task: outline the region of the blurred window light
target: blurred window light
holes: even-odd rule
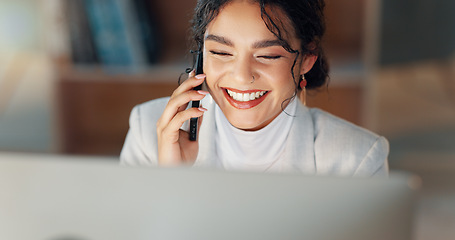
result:
[[[0,3],[0,52],[18,51],[22,50],[35,49],[40,46],[39,36],[38,35],[40,26],[39,15],[39,1],[22,1],[2,0]]]

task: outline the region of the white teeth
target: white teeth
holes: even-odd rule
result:
[[[249,95],[251,94],[245,93],[243,95],[243,101],[249,101],[250,99]]]
[[[234,92],[230,90],[227,90],[228,93],[234,100],[244,102],[254,100],[263,96],[266,92],[267,91],[261,91],[249,93],[240,93]]]

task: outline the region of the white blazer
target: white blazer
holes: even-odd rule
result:
[[[316,174],[346,176],[370,176],[377,175],[388,176],[388,165],[387,158],[389,150],[389,145],[386,139],[321,110],[313,108],[308,108],[299,102],[285,149],[285,159],[289,170],[309,174]],[[168,97],[149,101],[134,107],[130,116],[130,127],[120,157],[121,163],[127,165],[153,166],[158,164],[158,158],[156,124],[162,113],[169,99]],[[215,151],[215,102],[208,94],[202,101],[202,105],[209,110],[204,115],[199,134],[199,152],[193,167],[220,167]]]

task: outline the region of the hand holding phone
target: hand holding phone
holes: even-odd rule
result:
[[[198,118],[191,118],[190,120],[189,133],[189,140],[192,141],[196,141],[197,139]],[[196,67],[195,72],[196,75],[204,73],[203,72],[203,58],[202,51],[200,51],[197,56],[195,64]],[[192,101],[191,106],[193,108],[199,108],[200,106],[200,101]],[[201,90],[202,88],[202,84],[194,88],[194,90]]]

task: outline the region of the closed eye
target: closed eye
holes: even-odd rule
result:
[[[210,50],[210,53],[215,55],[224,56],[232,56],[232,54],[226,52],[222,52]]]
[[[269,59],[273,60],[274,59],[278,59],[282,57],[283,56],[277,55],[267,55],[263,56],[257,56],[260,58]]]

